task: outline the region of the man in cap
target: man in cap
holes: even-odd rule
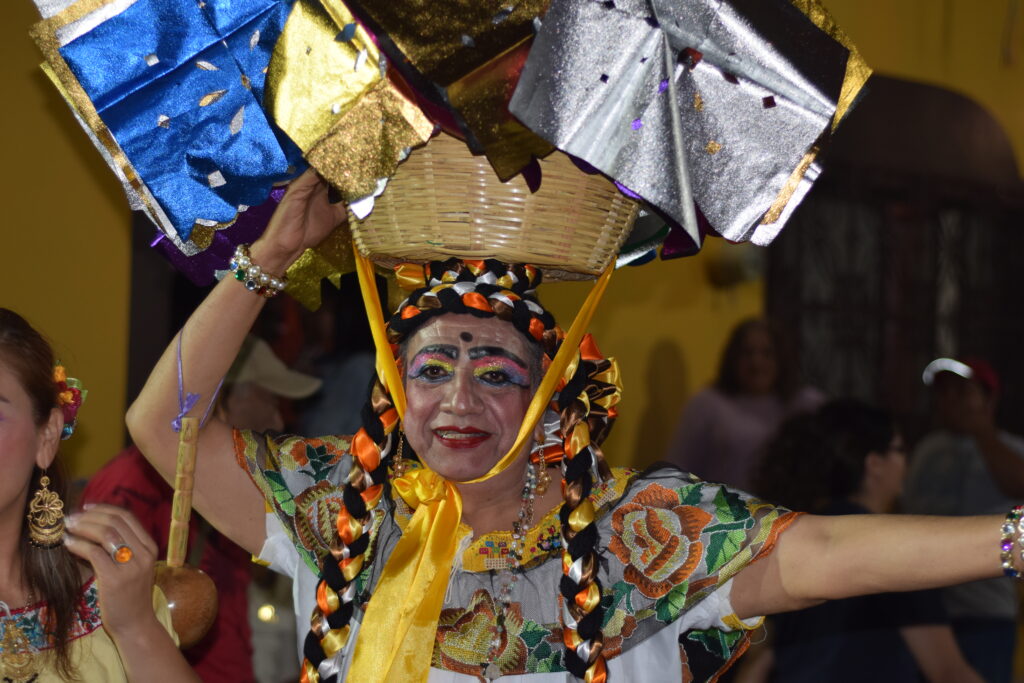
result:
[[[216,531],[196,513],[190,520],[189,563],[210,575],[218,592],[218,615],[211,629],[201,641],[183,653],[204,681],[247,683],[256,681],[253,663],[252,630],[250,626],[248,592],[252,568],[250,555]],[[230,425],[262,431],[284,429],[280,399],[298,399],[308,397],[320,389],[320,379],[291,370],[276,356],[265,341],[250,335],[224,380],[216,409]],[[173,491],[133,444],[120,453],[92,477],[83,492],[81,503],[107,503],[130,509],[158,544],[160,557],[166,556]],[[291,640],[285,639],[289,652]]]
[[[945,515],[966,515],[1002,512],[1024,499],[1024,439],[999,430],[995,423],[995,412],[1000,390],[1000,378],[988,362],[977,358],[954,359],[938,358],[925,367],[923,379],[931,387],[937,428],[923,438],[914,451],[904,496],[906,512]],[[968,583],[944,589],[943,596],[957,639],[969,662],[991,683],[1009,683],[1012,677],[1012,662],[1016,636],[1017,598],[1016,587],[1010,577]]]

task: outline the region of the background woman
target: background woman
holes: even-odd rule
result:
[[[131,515],[117,508],[99,505],[67,517],[62,516],[66,489],[57,454],[59,441],[72,433],[79,395],[69,388],[47,342],[18,314],[0,307],[0,460],[5,471],[0,483],[0,669],[5,681],[42,683],[52,681],[197,681],[170,636],[166,600],[152,588],[156,545]]]
[[[752,318],[739,323],[732,332],[722,353],[718,374],[714,384],[696,393],[686,405],[677,424],[667,457],[670,462],[709,481],[721,482],[748,491],[753,486],[753,475],[763,447],[778,426],[787,416],[813,409],[821,403],[823,396],[817,389],[799,385],[797,371],[784,334],[776,325],[763,318]]]

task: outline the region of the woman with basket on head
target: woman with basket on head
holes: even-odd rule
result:
[[[296,578],[300,599],[312,611],[311,630],[303,645],[303,680],[457,681],[520,675],[524,680],[649,681],[711,680],[746,649],[749,631],[766,614],[806,607],[830,599],[883,591],[919,589],[1017,571],[1020,511],[1001,517],[950,519],[863,515],[840,517],[801,515],[669,468],[646,472],[607,469],[598,446],[615,416],[619,392],[616,367],[576,325],[565,335],[532,296],[540,277],[537,269],[491,261],[453,261],[401,268],[402,279],[418,284],[387,324],[387,338],[378,340],[379,379],[373,387],[354,436],[310,438],[240,432],[212,419],[201,433],[195,500],[198,511],[244,547]],[[229,278],[214,289],[180,334],[183,387],[210,397],[265,300]],[[233,263],[246,280],[258,264],[264,273],[281,274],[307,246],[317,245],[343,217],[342,209],[327,202],[327,189],[309,172],[293,183],[264,235]],[[178,412],[179,351],[170,347],[127,416],[133,437],[165,477],[172,473],[176,438],[168,426]]]
[[[198,681],[172,640],[166,599],[152,584],[156,545],[130,512],[101,504],[65,517],[66,485],[57,456],[60,439],[71,437],[84,393],[55,361],[49,343],[17,313],[0,307],[0,449],[6,474],[0,484],[0,675],[5,682],[20,683],[74,680],[93,681]]]

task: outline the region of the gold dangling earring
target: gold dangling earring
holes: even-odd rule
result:
[[[63,510],[64,504],[57,493],[49,490],[48,486],[50,482],[49,477],[43,474],[39,482],[40,487],[36,492],[29,505],[29,511],[27,516],[29,539],[34,546],[45,548],[54,548],[62,543],[65,528]]]
[[[398,437],[399,441],[395,456],[392,463],[392,479],[400,478],[406,473],[407,465],[406,461],[403,458],[404,432],[400,431]]]

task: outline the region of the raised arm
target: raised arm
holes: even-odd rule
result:
[[[228,277],[214,288],[189,319],[180,333],[184,390],[201,395],[191,414],[201,415],[222,377],[226,374],[265,301]],[[230,426],[212,417],[200,432],[193,502],[196,509],[220,531],[253,554],[258,554],[265,539],[263,500],[242,469],[236,464]],[[271,274],[282,275],[306,248],[320,243],[344,218],[344,206],[329,204],[326,185],[310,170],[292,183],[263,236],[251,248],[252,261]],[[163,354],[125,418],[135,444],[166,480],[173,483],[177,448],[177,435],[170,426],[179,411],[177,344],[176,338]]]
[[[764,559],[747,566],[735,577],[731,598],[736,614],[744,618],[805,608],[827,600],[873,593],[933,588],[1001,575],[1000,533],[1002,516],[949,517],[886,515],[816,516],[806,515],[797,520],[781,535],[774,551]]]

